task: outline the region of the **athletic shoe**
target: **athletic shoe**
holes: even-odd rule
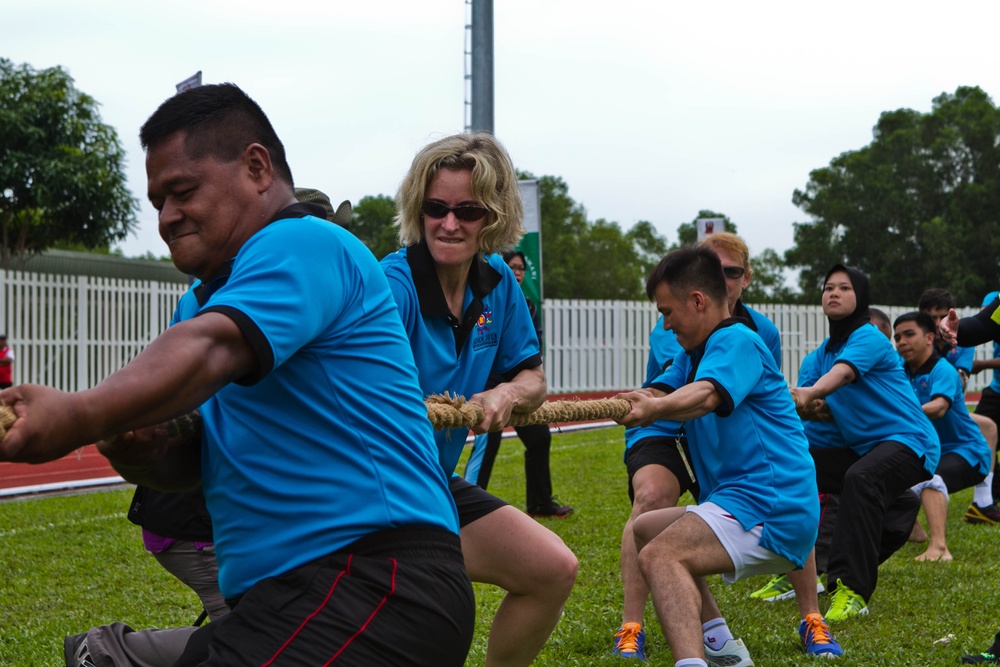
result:
[[[66,667],[96,667],[87,644],[87,633],[82,633],[76,635],[66,636],[64,640],[64,655]]]
[[[847,620],[862,615],[866,615],[868,611],[865,600],[842,582],[839,578],[833,594],[831,605],[825,616],[827,621],[836,622]]]
[[[625,658],[635,658],[641,661],[645,661],[645,655],[644,651],[645,641],[645,635],[641,628],[641,624],[633,622],[629,622],[624,624],[615,635],[615,643],[613,654]]]
[[[837,657],[843,654],[843,649],[832,636],[826,623],[820,613],[810,613],[800,622],[798,630],[807,654],[822,657]]]
[[[551,518],[565,518],[573,514],[574,510],[573,506],[564,505],[560,504],[557,498],[554,495],[547,503],[527,508],[527,514],[532,517]]]
[[[967,655],[962,657],[961,662],[963,664],[991,664],[1000,665],[1000,658],[997,654],[986,652],[974,655]]]
[[[795,598],[796,594],[787,575],[776,575],[764,586],[750,594],[750,598],[771,602]],[[821,579],[817,576],[817,593],[820,594],[825,591]]]
[[[964,521],[971,524],[976,524],[995,525],[1000,523],[1000,510],[995,503],[985,507],[981,507],[972,502],[964,514]]]
[[[707,663],[712,667],[754,667],[754,664],[745,645],[740,638],[729,640],[717,651],[713,650],[706,644],[704,647]]]

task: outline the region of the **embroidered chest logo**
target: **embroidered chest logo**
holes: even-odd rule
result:
[[[477,320],[475,334],[473,341],[473,351],[478,351],[487,348],[495,348],[498,344],[498,337],[496,333],[490,331],[490,327],[493,323],[492,318],[492,310],[485,309]]]

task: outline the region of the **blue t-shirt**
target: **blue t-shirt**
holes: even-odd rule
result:
[[[971,347],[962,347],[950,345],[946,345],[943,349],[937,349],[939,353],[944,352],[942,357],[956,369],[963,369],[967,374],[971,374],[972,367],[975,355],[975,348]]]
[[[698,503],[714,502],[736,518],[745,531],[763,523],[761,545],[801,567],[815,544],[819,519],[818,495],[814,463],[808,451],[808,444],[786,382],[761,338],[738,320],[731,318],[715,329],[702,346],[692,352],[681,354],[653,385],[669,391],[697,381],[708,381],[714,385],[723,402],[716,411],[685,423],[691,449],[692,463],[701,491]]]
[[[965,405],[961,379],[956,369],[935,353],[917,371],[911,371],[909,366],[904,366],[911,384],[920,403],[925,404],[938,397],[942,397],[949,402],[949,408],[944,415],[930,421],[939,435],[942,455],[952,453],[959,455],[973,468],[985,475],[989,473],[991,454],[986,441]]]
[[[750,321],[749,327],[759,335],[772,355],[779,371],[782,367],[782,351],[780,333],[777,327],[769,318],[738,300],[733,312],[734,317],[741,317]]]
[[[646,387],[664,372],[669,366],[677,355],[683,353],[683,348],[677,343],[675,334],[672,329],[666,329],[661,315],[649,336],[649,350],[646,377],[643,386]],[[643,439],[653,437],[676,437],[680,435],[683,423],[670,420],[658,420],[648,426],[629,427],[625,432],[626,453],[635,444]]]
[[[833,421],[803,420],[803,427],[810,447],[822,448],[843,447],[847,446],[839,429]],[[814,350],[802,359],[798,374],[798,387],[811,387],[823,375],[819,372],[818,359],[818,350]]]
[[[173,319],[177,323],[211,311],[225,314],[237,324],[257,355],[258,369],[253,375],[224,387],[200,407],[203,422],[202,473],[206,502],[213,522],[221,592],[227,597],[240,595],[264,578],[276,576],[347,546],[365,536],[387,528],[412,525],[438,527],[458,533],[457,512],[439,463],[412,355],[386,280],[369,250],[349,232],[320,218],[304,217],[301,207],[293,206],[247,240],[231,263],[230,272],[203,285],[198,281],[181,300]]]
[[[421,390],[425,396],[448,392],[468,398],[484,390],[491,372],[510,380],[520,371],[541,366],[539,345],[526,301],[513,274],[500,255],[477,256],[471,266],[463,304],[463,318],[460,322],[450,314],[427,246],[420,243],[390,254],[381,260],[381,267],[387,277],[417,365]],[[455,469],[468,433],[468,428],[438,430],[436,436],[441,466],[450,475]]]
[[[831,352],[827,350],[828,338],[817,349],[818,369],[822,377],[837,363],[845,363],[855,372],[855,380],[826,397],[826,402],[847,445],[859,456],[865,455],[878,444],[884,441],[896,441],[909,448],[919,457],[923,457],[923,467],[931,476],[935,472],[940,456],[940,443],[936,432],[925,414],[906,378],[901,359],[891,342],[873,325],[864,325],[855,330]]]

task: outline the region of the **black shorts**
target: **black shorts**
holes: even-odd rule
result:
[[[961,490],[975,486],[984,480],[986,476],[973,467],[961,456],[955,453],[948,453],[941,456],[936,472],[943,480],[949,493],[956,493]]]
[[[628,475],[628,490],[630,501],[634,502],[634,488],[632,482],[633,477],[638,470],[648,465],[655,464],[666,468],[678,479],[681,495],[687,490],[697,500],[699,493],[699,487],[693,476],[693,468],[689,468],[691,458],[689,445],[686,437],[653,436],[640,440],[627,450],[625,458]]]
[[[988,387],[982,391],[980,399],[974,411],[975,414],[984,416],[1000,424],[1000,394]]]
[[[475,604],[471,585],[466,572],[458,536],[441,528],[405,527],[385,530],[365,537],[344,549],[275,577],[260,581],[236,601],[230,613],[196,630],[175,667],[250,665],[285,667],[328,664],[334,667],[384,665],[415,666],[464,665],[474,630]]]
[[[463,527],[509,504],[479,487],[458,476],[451,476],[449,486],[458,511],[459,525]]]

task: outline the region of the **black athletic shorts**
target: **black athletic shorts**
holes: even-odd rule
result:
[[[975,414],[984,416],[1000,424],[1000,394],[988,387],[982,391],[980,399],[974,411]]]
[[[473,636],[475,613],[473,590],[464,566],[459,537],[443,529],[424,527],[404,527],[384,530],[368,536],[342,550],[275,577],[260,581],[234,603],[230,613],[196,630],[175,667],[253,665],[278,667],[402,665],[414,667],[463,666]]]
[[[699,494],[699,488],[693,472],[693,468],[689,468],[691,457],[687,437],[653,436],[640,440],[626,451],[626,465],[628,473],[628,490],[630,501],[634,502],[634,488],[631,480],[639,469],[652,464],[660,465],[668,469],[678,480],[682,494],[688,490],[696,500]]]
[[[450,489],[458,511],[459,525],[463,527],[509,504],[479,487],[458,476],[451,476],[450,481]]]

